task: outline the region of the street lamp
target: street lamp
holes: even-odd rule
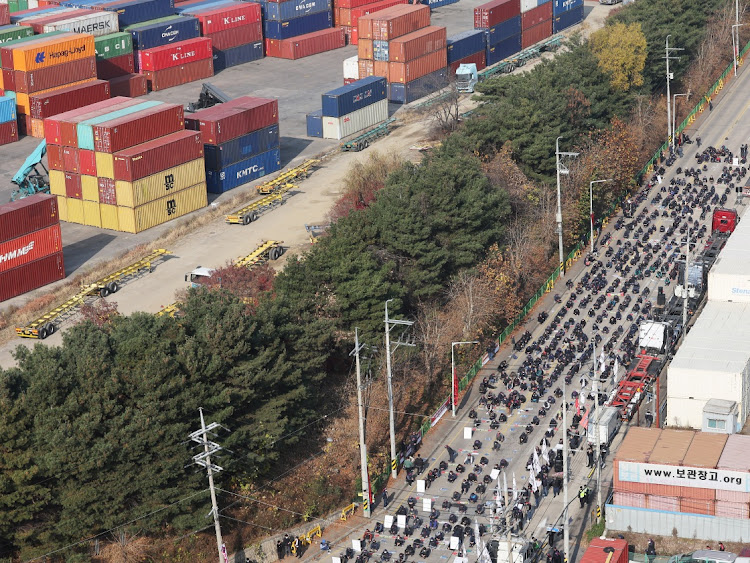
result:
[[[560,276],[564,274],[564,260],[563,237],[561,197],[560,174],[569,174],[569,170],[561,161],[561,156],[576,157],[580,153],[568,152],[560,152],[559,147],[559,141],[562,136],[556,138],[556,162],[557,206],[556,219],[559,241],[559,252]]]
[[[737,29],[745,24],[736,24],[732,25],[732,38],[733,50],[734,68],[734,72],[735,78],[737,75],[737,55],[739,43],[739,29]],[[736,33],[736,39],[734,38]]]
[[[455,417],[456,415],[456,401],[457,397],[456,388],[457,387],[456,380],[455,368],[454,351],[455,346],[459,345],[470,344],[478,344],[478,341],[461,341],[459,342],[452,342],[451,351],[452,385],[451,400],[452,412],[452,416]]]
[[[614,179],[607,179],[605,180],[600,180],[590,181],[590,238],[590,247],[592,255],[594,251],[594,225],[593,202],[593,184],[597,183],[608,182],[612,182]]]
[[[691,92],[689,89],[688,93],[676,94],[673,95],[672,110],[672,146],[674,147],[676,144],[676,97],[683,96],[690,98]]]

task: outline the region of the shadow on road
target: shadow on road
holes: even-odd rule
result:
[[[281,163],[282,169],[287,166],[290,162],[305,150],[312,142],[312,140],[306,138],[302,138],[282,136],[280,141],[281,143]]]
[[[113,234],[101,233],[63,247],[66,275],[67,277],[74,273],[100,251],[116,238]]]

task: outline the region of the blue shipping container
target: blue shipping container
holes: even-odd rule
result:
[[[373,59],[377,61],[389,61],[389,42],[382,40],[373,40]]]
[[[109,11],[118,12],[119,28],[151,20],[169,16],[174,14],[174,7],[173,0],[123,0],[125,1],[105,7]]]
[[[583,7],[583,0],[553,0],[553,17],[556,17],[564,12],[570,11],[579,7]]]
[[[258,60],[264,58],[264,45],[262,40],[257,42],[246,44],[223,50],[213,49],[213,64],[215,73],[231,67]]]
[[[449,82],[448,77],[448,69],[441,69],[408,83],[391,83],[389,86],[389,101],[397,103],[409,103],[447,86]]]
[[[422,4],[429,6],[431,10],[452,4],[456,3],[460,0],[420,0]]]
[[[322,94],[322,115],[330,117],[341,117],[385,99],[387,95],[387,82],[385,78],[372,76],[361,79],[352,83]]]
[[[228,166],[218,171],[207,169],[207,190],[211,193],[222,193],[266,175],[277,171],[281,168],[279,148],[272,150]]]
[[[322,110],[317,110],[313,112],[306,115],[307,133],[307,137],[314,137],[321,138],[323,137],[322,114]]]
[[[0,97],[0,123],[5,123],[16,120],[16,102],[15,97],[2,96],[4,97]]]
[[[553,33],[558,33],[583,21],[584,13],[584,7],[581,6],[560,14],[553,19]]]
[[[495,45],[513,36],[521,34],[522,29],[521,16],[519,15],[503,22],[489,29],[485,30],[486,36],[486,45]]]
[[[479,30],[471,30],[452,36],[447,39],[447,61],[449,64],[462,59],[475,53],[485,50],[485,31],[481,29]]]
[[[55,12],[60,10],[60,6],[53,6],[55,7],[50,7],[33,12],[35,16],[40,15],[47,14],[51,15]],[[10,20],[11,24],[15,24],[21,20],[30,16],[30,14],[25,14],[18,16],[10,13]]]
[[[190,39],[200,37],[200,25],[197,18],[186,16],[175,16],[157,23],[145,22],[127,27],[122,30],[132,34],[134,50],[144,50]]]
[[[488,44],[486,51],[486,62],[487,66],[495,64],[513,55],[521,50],[521,36],[520,34],[504,40],[495,45],[489,46]]]
[[[94,141],[93,126],[102,123],[157,106],[164,102],[152,101],[150,102],[143,102],[136,105],[125,108],[77,123],[76,127],[77,135],[78,147],[82,149],[94,150]]]
[[[331,0],[288,0],[283,2],[260,2],[262,14],[264,20],[282,21],[297,18],[306,15],[323,12],[327,10],[331,10]]]
[[[284,21],[264,21],[264,37],[267,39],[287,39],[293,37],[326,29],[332,27],[332,16],[331,11],[326,11]]]
[[[184,13],[193,14],[199,11],[204,10],[211,9],[222,5],[234,3],[235,0],[205,0],[205,1],[184,6],[177,4],[174,9],[174,12],[179,14]]]
[[[219,170],[233,164],[276,148],[280,147],[279,125],[275,124],[270,126],[247,134],[218,145],[204,145],[205,169]]]

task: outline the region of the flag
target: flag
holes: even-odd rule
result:
[[[513,501],[515,502],[518,497],[518,491],[516,481],[515,474],[513,471]]]
[[[533,470],[530,470],[529,480],[532,486],[532,491],[536,492],[538,488],[537,480]]]
[[[616,357],[615,359],[613,371],[613,380],[616,379],[618,371],[619,371],[619,359]]]
[[[542,447],[541,454],[542,458],[544,458],[547,465],[550,463],[548,450],[547,446],[547,442],[546,438],[544,438],[542,443]]]
[[[532,466],[534,474],[534,475],[538,475],[541,471],[541,465],[538,453],[536,448],[535,447],[533,451]]]
[[[579,398],[578,395],[575,399],[575,406],[576,414],[580,416],[580,409]]]
[[[503,484],[504,490],[507,494],[508,488],[508,486],[506,477],[506,473],[507,472],[503,471]]]
[[[603,373],[606,366],[605,365],[606,358],[604,352],[602,352],[599,359],[599,364],[600,372],[602,372]]]
[[[475,518],[475,535],[477,543],[477,548],[478,556],[477,563],[491,563],[491,558],[488,551],[487,547],[484,541],[482,540],[479,529],[479,524]]]

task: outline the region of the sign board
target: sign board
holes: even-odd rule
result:
[[[473,428],[471,427],[464,427],[463,432],[463,438],[466,439],[470,439],[472,438]]]
[[[456,536],[451,536],[449,546],[451,550],[458,550],[459,546],[459,538]]]
[[[397,523],[398,527],[403,529],[406,528],[406,515],[397,515]]]
[[[426,485],[425,480],[420,479],[416,481],[417,485],[417,492],[420,493],[424,493],[426,489]]]
[[[361,552],[362,549],[361,544],[361,540],[356,539],[352,539],[352,547],[355,552]]]
[[[384,519],[384,529],[389,530],[393,524],[393,515],[386,515]]]
[[[428,513],[431,512],[432,508],[432,499],[428,498],[423,498],[423,511]]]
[[[442,417],[447,411],[450,405],[450,397],[441,405],[431,417],[431,425],[435,425]]]
[[[619,461],[619,480],[647,484],[655,484],[743,492],[750,492],[750,472],[736,471],[642,463]]]

